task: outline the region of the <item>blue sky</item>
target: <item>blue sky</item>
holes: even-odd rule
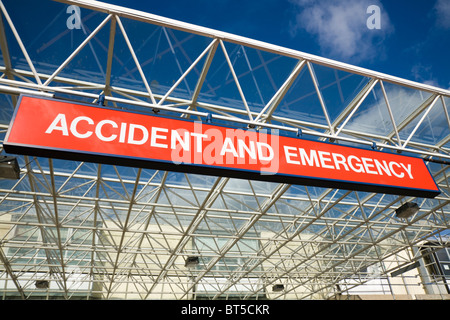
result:
[[[192,0],[188,1],[176,0],[155,1],[121,0],[103,0],[110,3],[128,7],[198,25],[243,36],[325,57],[411,80],[434,85],[446,89],[450,89],[450,61],[449,57],[450,41],[450,0],[319,0],[261,0],[257,1],[227,0]],[[380,24],[379,28],[368,29],[367,20],[374,22],[377,17]],[[366,11],[372,4],[380,9],[378,16],[374,15],[374,11]]]

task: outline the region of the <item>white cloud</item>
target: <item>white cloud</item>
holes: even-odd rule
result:
[[[439,86],[437,81],[433,76],[432,71],[433,67],[429,64],[418,63],[414,65],[413,65],[411,69],[412,76],[414,77],[414,80],[422,83],[434,86]]]
[[[449,20],[450,14],[450,1],[446,0],[437,0],[437,1],[434,7],[436,18],[436,24],[439,28],[440,27],[447,29],[450,29],[450,18]]]
[[[293,36],[302,30],[317,37],[317,41],[320,46],[322,53],[332,58],[344,60],[354,63],[375,58],[379,58],[383,48],[382,43],[388,33],[392,31],[388,16],[380,3],[376,0],[322,0],[318,1],[306,0],[290,0],[298,10],[292,30]],[[369,29],[367,25],[367,21],[373,14],[370,10],[367,14],[367,8],[371,5],[377,5],[380,9],[380,13],[381,29]]]

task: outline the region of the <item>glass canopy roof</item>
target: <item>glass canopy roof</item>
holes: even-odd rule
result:
[[[450,146],[449,91],[401,79],[280,47],[96,1],[55,1],[1,0],[0,41],[0,137],[3,142],[20,93],[95,103],[103,93],[108,107],[153,114],[155,108],[163,115],[199,120],[212,116],[213,123],[242,128],[253,126],[295,136],[300,128],[304,138],[415,156],[424,158],[441,191],[440,195],[433,199],[275,183],[19,155],[20,179],[0,179],[0,290],[2,297],[81,299],[324,299],[334,297],[339,285],[350,279],[357,285],[370,281],[369,267],[382,264],[380,273],[386,276],[401,266],[419,260],[420,252],[411,251],[406,255],[398,255],[430,238],[442,243],[449,226],[450,194],[448,163]],[[416,202],[421,209],[409,219],[396,218],[395,210],[408,201]],[[284,286],[282,291],[272,289],[278,283]],[[396,261],[394,268],[385,262]]]

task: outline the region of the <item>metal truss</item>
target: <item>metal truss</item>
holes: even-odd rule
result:
[[[442,246],[449,226],[450,190],[448,176],[450,125],[448,110],[450,95],[449,91],[249,39],[97,1],[78,0],[45,1],[38,5],[56,16],[40,16],[42,31],[32,24],[25,24],[20,17],[33,8],[32,2],[0,0],[0,58],[1,127],[3,140],[19,93],[97,103],[103,95],[105,106],[207,121],[233,126],[277,131],[286,134],[300,134],[306,138],[424,157],[442,193],[434,199],[419,198],[197,175],[36,157],[20,156],[21,177],[17,180],[0,180],[0,290],[2,297],[86,299],[328,299],[372,280],[375,276],[371,268],[379,266],[376,276],[392,282],[391,273],[422,258],[420,251],[413,249],[431,237]],[[417,202],[421,210],[409,219],[395,218],[395,209],[407,201]],[[65,26],[69,4],[82,9],[80,29],[70,29]],[[185,263],[190,257],[199,258],[195,267]],[[282,283],[282,291],[273,288]]]

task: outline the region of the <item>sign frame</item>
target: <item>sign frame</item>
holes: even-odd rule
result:
[[[254,180],[329,188],[412,196],[428,198],[433,198],[440,193],[439,188],[435,182],[423,158],[385,152],[381,151],[312,140],[277,134],[266,134],[272,138],[289,139],[324,146],[328,145],[349,150],[357,150],[371,154],[375,154],[392,157],[400,157],[404,159],[415,159],[422,162],[432,182],[428,183],[433,188],[413,188],[406,186],[398,186],[387,184],[374,183],[334,178],[326,178],[314,176],[293,174],[282,172],[265,172],[259,169],[252,170],[247,168],[231,167],[215,165],[206,165],[202,163],[182,163],[171,160],[157,159],[149,157],[145,157],[111,154],[112,153],[86,151],[68,148],[58,148],[28,143],[21,143],[9,141],[17,122],[17,118],[24,98],[28,98],[73,105],[80,108],[90,107],[107,112],[118,112],[139,117],[148,117],[173,121],[186,122],[190,124],[195,122],[189,119],[175,118],[162,115],[153,115],[143,112],[118,109],[75,101],[29,95],[20,95],[4,141],[4,148],[7,153],[80,161],[90,162],[133,167],[208,175]],[[234,128],[220,124],[199,123],[203,126],[234,130],[247,130],[242,128]]]

